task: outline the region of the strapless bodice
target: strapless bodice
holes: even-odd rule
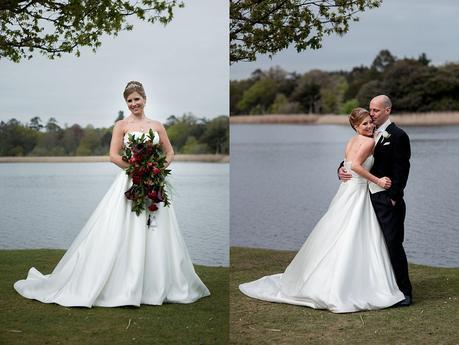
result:
[[[135,136],[136,137],[140,137],[143,133],[145,136],[145,137],[149,134],[139,131],[133,131],[131,132],[126,132],[124,136],[124,144],[127,144],[128,140],[128,134],[131,134]],[[154,138],[153,142],[154,144],[158,144],[160,141],[159,137],[159,133],[157,131],[153,131],[154,135],[155,135]]]
[[[366,183],[369,182],[364,178],[359,175],[355,172],[351,170],[352,165],[352,161],[346,161],[345,159],[344,163],[344,167],[349,171],[351,171],[352,175],[352,180],[353,180]],[[362,166],[367,170],[370,171],[374,163],[374,159],[373,155],[371,155],[367,157],[367,159],[363,162]]]

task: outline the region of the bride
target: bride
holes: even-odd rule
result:
[[[33,267],[29,270],[27,278],[16,282],[13,286],[19,294],[30,299],[35,299],[44,303],[55,303],[65,306],[79,306],[88,307],[97,306],[112,307],[128,305],[138,306],[142,304],[159,305],[165,302],[172,303],[191,303],[210,294],[207,288],[202,282],[195,272],[185,244],[180,233],[172,205],[165,207],[160,203],[150,227],[147,226],[147,215],[145,211],[138,216],[131,209],[131,201],[126,200],[125,193],[132,184],[125,172],[121,171],[76,238],[51,274],[44,275]],[[146,97],[142,83],[130,81],[124,91],[124,97],[131,113],[126,119],[117,122],[114,127],[110,147],[110,160],[122,169],[130,165],[122,159],[118,152],[128,140],[128,133],[138,137],[152,129],[155,133],[155,139],[162,147],[166,155],[167,165],[171,163],[174,153],[165,129],[160,122],[148,119],[144,112]]]
[[[386,177],[378,178],[369,172],[373,164],[373,151],[375,143],[373,136],[374,127],[368,112],[360,107],[351,112],[349,119],[351,125],[357,134],[348,141],[345,150],[345,167],[352,170],[353,177],[347,182],[341,184],[327,211],[317,224],[300,250],[284,272],[239,285],[240,290],[249,297],[274,302],[301,305],[319,309],[327,309],[336,313],[351,312],[389,307],[406,298],[397,286],[384,239],[371,202],[368,190],[368,180],[386,189],[390,188],[391,180]]]

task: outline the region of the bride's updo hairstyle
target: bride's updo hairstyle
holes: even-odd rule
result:
[[[349,121],[352,128],[356,131],[356,127],[360,125],[365,118],[370,115],[368,111],[366,109],[358,107],[359,108],[354,108],[349,116]]]
[[[134,92],[136,92],[140,94],[145,100],[146,98],[146,96],[145,91],[142,84],[140,82],[136,81],[131,81],[129,82],[128,82],[124,90],[123,95],[125,100],[126,100],[128,96]]]

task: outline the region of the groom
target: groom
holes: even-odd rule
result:
[[[392,181],[392,185],[387,191],[373,183],[369,184],[372,204],[383,233],[398,286],[405,296],[404,300],[400,302],[395,306],[409,306],[412,301],[412,287],[409,279],[407,258],[403,247],[404,233],[404,222],[406,211],[405,203],[403,199],[404,191],[407,182],[410,166],[409,158],[411,154],[409,137],[404,131],[391,122],[390,117],[392,104],[388,96],[380,95],[373,98],[370,103],[370,115],[376,127],[375,134],[374,164],[371,170],[372,174],[378,177],[388,176]],[[347,181],[352,176],[340,167],[339,176],[342,181]]]

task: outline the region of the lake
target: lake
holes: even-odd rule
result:
[[[118,167],[110,163],[0,163],[0,249],[43,248],[67,248],[79,232],[120,171]],[[172,175],[169,179],[173,187],[172,199],[180,228],[194,263],[215,266],[229,266],[229,164],[184,162],[175,162],[171,164]]]
[[[231,130],[230,216],[231,246],[266,248],[284,250],[298,250],[314,226],[325,212],[340,183],[337,177],[337,167],[343,159],[345,142],[355,133],[350,127],[335,125],[241,125],[231,124]],[[459,187],[457,178],[459,174],[459,126],[440,126],[436,127],[404,127],[410,137],[412,153],[410,174],[405,194],[407,209],[404,245],[410,262],[436,266],[459,267]]]

